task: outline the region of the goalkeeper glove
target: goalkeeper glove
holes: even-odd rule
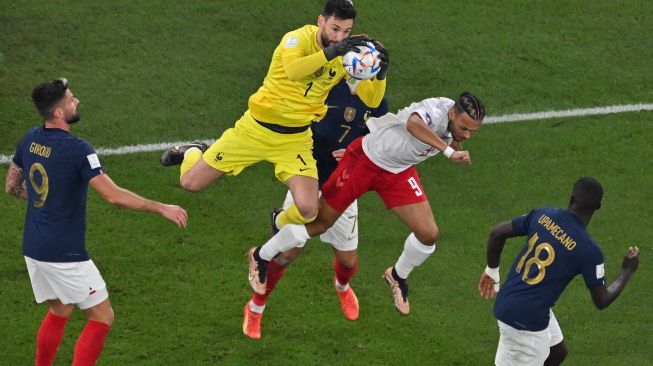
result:
[[[370,38],[360,35],[348,37],[337,43],[331,45],[327,47],[323,50],[325,56],[328,61],[330,61],[338,56],[342,56],[350,51],[358,52],[360,50],[356,47],[365,45]]]
[[[389,53],[385,48],[382,43],[376,40],[372,39],[371,42],[373,42],[376,48],[379,53],[380,65],[380,71],[377,73],[376,78],[377,80],[381,80],[385,79],[387,72],[390,60]]]

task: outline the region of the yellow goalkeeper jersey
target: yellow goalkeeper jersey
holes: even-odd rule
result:
[[[314,25],[307,25],[303,27],[285,34],[280,43],[274,51],[269,69],[261,87],[249,98],[248,107],[253,117],[260,121],[290,127],[299,127],[308,125],[313,121],[321,120],[326,113],[327,107],[325,101],[329,92],[345,75],[341,57],[337,57],[328,62],[318,43],[317,38],[318,27]],[[379,81],[375,79],[361,82],[356,92],[364,102],[371,107],[375,107],[379,105],[385,92],[385,80]]]

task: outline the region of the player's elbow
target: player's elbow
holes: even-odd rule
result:
[[[595,307],[599,310],[603,310],[609,307],[609,302],[605,301],[594,301],[594,303]]]
[[[503,236],[501,235],[500,231],[495,228],[495,229],[491,231],[489,235],[489,239],[494,242],[497,241],[501,240]]]
[[[593,302],[595,306],[598,310],[603,310],[607,308],[610,304],[610,302],[607,298],[603,297],[592,297]]]
[[[501,225],[499,225],[493,229],[490,233],[489,236],[489,240],[496,243],[501,242],[505,242],[510,236],[510,235],[506,230],[506,228]]]
[[[121,201],[119,195],[115,194],[108,194],[110,195],[106,195],[103,197],[107,203],[108,203],[115,206],[121,206]]]
[[[288,79],[293,82],[298,81],[304,77],[306,75],[301,75],[298,73],[291,70],[285,70],[285,73]]]
[[[595,307],[599,310],[603,310],[607,308],[608,306],[608,304],[599,304],[595,303]]]

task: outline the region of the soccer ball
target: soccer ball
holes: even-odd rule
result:
[[[380,70],[380,63],[381,61],[379,57],[380,54],[372,42],[367,42],[367,45],[362,46],[358,46],[359,52],[351,51],[345,54],[342,59],[344,69],[351,77],[360,80],[365,80],[373,78]]]

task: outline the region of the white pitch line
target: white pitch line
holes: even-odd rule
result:
[[[489,116],[484,119],[484,123],[489,124],[509,122],[519,122],[557,118],[583,116],[601,115],[653,110],[653,104],[632,104],[630,105],[616,105],[612,106],[565,110],[555,111],[547,111],[531,113],[526,113],[510,114],[498,116]],[[177,141],[175,142],[166,142],[150,144],[142,144],[118,147],[116,148],[98,148],[97,153],[102,156],[111,155],[119,155],[143,152],[161,151],[171,146],[179,145],[189,143],[185,141]],[[12,156],[8,155],[0,155],[0,165],[10,163]],[[210,144],[214,140],[203,140],[204,143]]]
[[[608,114],[632,112],[647,110],[653,110],[653,104],[634,104],[630,105],[618,105],[603,107],[564,110],[558,111],[549,111],[530,113],[511,114],[493,117],[486,117],[483,122],[487,124],[509,122],[518,122],[534,120],[538,120],[556,118],[581,116],[604,115]]]

